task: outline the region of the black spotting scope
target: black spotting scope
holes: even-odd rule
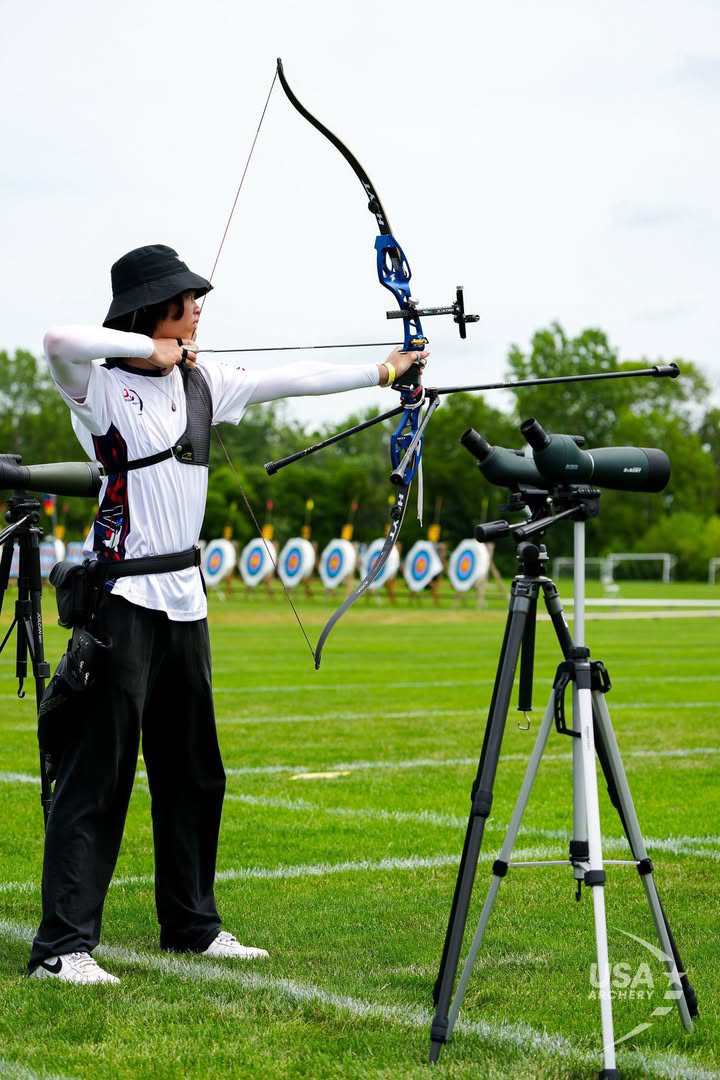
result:
[[[583,450],[574,436],[559,434],[548,434],[536,419],[530,418],[521,424],[520,430],[532,449],[534,462],[545,483],[558,484],[589,484],[608,489],[643,492],[660,492],[665,488],[670,478],[671,466],[668,456],[660,449],[632,447],[615,447],[597,448],[590,451]]]
[[[18,489],[53,494],[93,497],[99,493],[104,472],[102,466],[96,461],[61,462],[26,466],[21,465],[21,456],[14,454],[0,455],[0,489]]]

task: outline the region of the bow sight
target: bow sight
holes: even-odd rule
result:
[[[408,311],[392,310],[387,312],[386,316],[388,320],[399,319],[408,320],[412,318],[445,315],[452,315],[454,322],[458,325],[460,337],[466,339],[466,324],[478,322],[480,315],[470,315],[465,313],[464,305],[463,286],[456,286],[456,299],[452,305],[442,307],[418,308],[416,301],[410,298]]]

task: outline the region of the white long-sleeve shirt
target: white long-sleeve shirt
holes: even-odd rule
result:
[[[101,357],[150,357],[154,347],[150,337],[96,327],[68,326],[49,331],[44,341],[53,379],[72,412],[73,428],[88,457],[102,461],[109,476],[103,481],[97,517],[84,545],[87,553],[94,557],[128,559],[180,551],[197,543],[205,509],[208,469],[181,463],[174,456],[143,469],[113,472],[113,464],[139,459],[176,445],[187,424],[185,395],[180,371],[102,366]],[[240,422],[249,405],[285,397],[332,393],[379,384],[378,365],[340,366],[314,360],[258,372],[197,357],[197,365],[209,387],[213,406],[213,422]],[[141,606],[163,611],[173,620],[190,621],[204,618],[208,607],[197,569],[117,579],[111,591]]]

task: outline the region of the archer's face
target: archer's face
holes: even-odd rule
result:
[[[188,291],[183,294],[184,308],[180,319],[175,319],[170,315],[159,323],[154,332],[154,338],[171,338],[194,339],[201,308],[195,299],[194,291]]]

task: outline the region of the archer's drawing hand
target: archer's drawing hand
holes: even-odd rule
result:
[[[405,352],[400,347],[389,353],[388,360],[395,372],[395,379],[406,373],[413,363],[419,363],[423,368],[427,358],[430,354],[429,350],[414,350]],[[386,365],[381,366],[381,385],[387,385],[387,375],[383,375],[382,370]]]
[[[196,362],[195,354],[198,347],[196,342],[188,338],[182,338],[182,345],[179,345],[177,339],[162,338],[160,339],[153,339],[154,351],[148,359],[153,366],[164,369],[169,369],[182,362],[184,358],[183,353],[188,367],[194,367]]]

